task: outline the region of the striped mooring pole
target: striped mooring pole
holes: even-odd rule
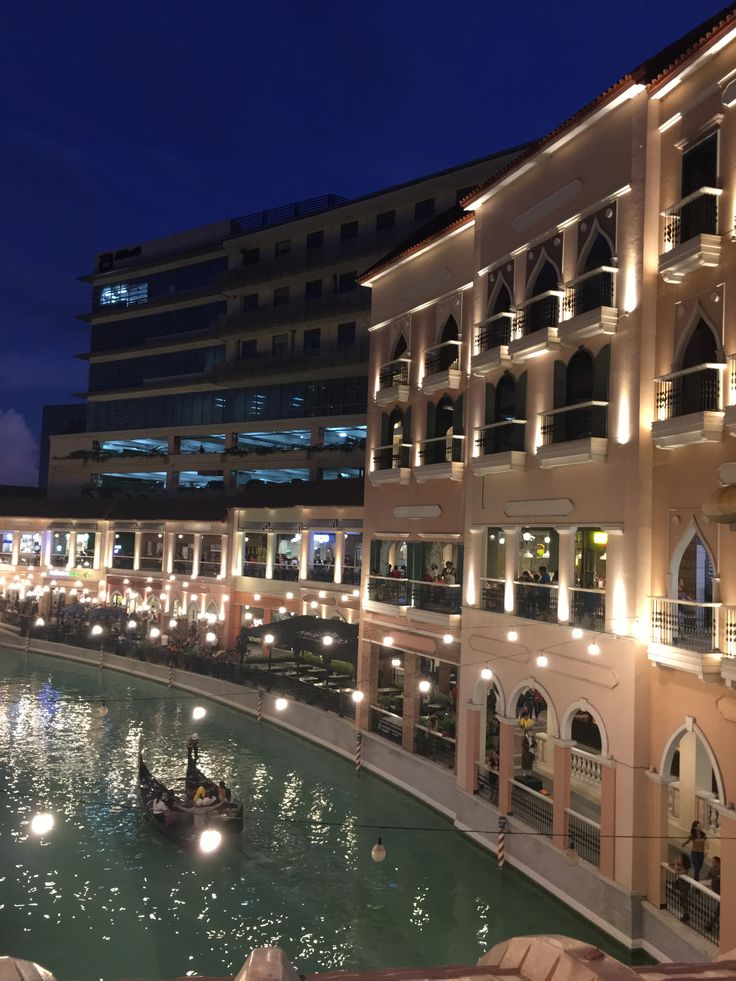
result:
[[[503,816],[499,816],[498,838],[497,857],[497,864],[499,869],[503,869],[505,862],[505,839],[507,824],[507,818]]]
[[[356,772],[360,772],[362,767],[362,733],[357,731],[356,735],[355,758],[355,768]]]
[[[262,721],[263,713],[263,692],[259,690],[258,694],[257,711],[257,720],[258,722]]]
[[[29,653],[30,645],[30,638],[28,634],[27,634],[25,638],[24,650],[26,654]]]
[[[168,675],[168,686],[170,689],[173,685],[174,675],[174,669],[172,665],[170,665]]]
[[[98,656],[98,667],[102,669],[103,661],[103,651],[102,646],[101,644],[99,649]]]

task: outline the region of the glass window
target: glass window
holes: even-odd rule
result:
[[[140,282],[130,285],[123,283],[100,287],[99,306],[121,305],[126,306],[140,304],[148,303],[148,282]]]
[[[240,341],[239,354],[240,359],[252,358],[257,356],[257,349],[258,343],[256,338],[252,338],[248,339],[244,339]]]
[[[289,300],[289,286],[279,287],[274,289],[273,294],[273,305],[278,306],[288,304]]]
[[[575,537],[575,562],[574,585],[581,588],[597,589],[605,589],[608,533],[595,528],[578,528]]]
[[[359,224],[357,220],[355,221],[348,222],[341,225],[340,234],[341,241],[358,238]]]
[[[260,260],[260,248],[256,247],[249,249],[245,249],[242,251],[243,259],[243,265],[245,266],[257,264]]]
[[[285,239],[275,244],[275,257],[277,258],[291,254],[291,239]]]
[[[322,230],[307,233],[306,240],[306,249],[312,249],[322,247],[324,242],[324,234]]]
[[[338,292],[345,292],[357,289],[357,284],[356,279],[357,273],[353,271],[341,274],[340,275],[338,281]]]
[[[558,533],[552,528],[524,528],[520,537],[518,574],[520,579],[529,579],[546,583],[557,582],[558,570]]]
[[[378,214],[376,218],[376,231],[380,231],[393,228],[395,224],[395,220],[396,214],[394,209]]]
[[[94,556],[96,535],[92,532],[86,532],[78,531],[76,537],[76,543],[75,566],[82,568],[91,568],[93,563]]]
[[[335,545],[335,537],[334,533],[321,532],[314,532],[310,534],[310,549],[309,553],[310,557],[309,564],[314,567],[334,567]]]
[[[272,342],[272,355],[285,355],[288,353],[289,345],[289,335],[285,333],[273,335]]]
[[[91,329],[91,351],[95,353],[142,344],[154,338],[203,330],[210,326],[216,319],[226,313],[227,305],[225,301],[220,301],[168,312],[93,325]]]
[[[242,299],[242,309],[245,311],[258,309],[259,303],[259,296],[258,292],[244,295]]]
[[[486,578],[493,579],[505,579],[505,559],[506,555],[505,540],[502,528],[487,528],[486,555]]]
[[[305,330],[303,337],[303,350],[306,352],[317,352],[320,348],[320,340],[321,332],[320,328],[315,328],[311,329]]]
[[[227,269],[227,257],[223,257],[202,262],[185,265],[121,283],[107,284],[95,287],[93,305],[96,310],[111,306],[126,306],[144,304],[155,298],[172,295],[185,291],[202,288],[214,282],[220,274]]]
[[[435,198],[429,198],[415,203],[414,220],[427,220],[433,217],[435,212]]]
[[[346,322],[338,325],[337,334],[337,340],[338,346],[351,346],[355,343],[356,329],[356,322]]]
[[[318,280],[308,281],[305,285],[305,297],[307,300],[321,297],[322,293],[322,279],[316,279]]]
[[[299,564],[299,558],[301,543],[301,532],[294,532],[290,533],[277,534],[275,545],[274,563],[284,567],[296,568]]]
[[[267,533],[246,532],[244,536],[243,555],[243,559],[245,563],[254,563],[265,564],[267,552]]]

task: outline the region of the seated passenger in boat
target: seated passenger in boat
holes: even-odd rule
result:
[[[228,802],[232,800],[232,794],[230,788],[226,786],[225,781],[220,781],[217,792],[219,800],[223,802],[226,801]]]
[[[166,802],[163,799],[161,794],[158,794],[153,801],[152,811],[156,819],[161,823],[165,823],[166,819],[166,815],[170,809]]]

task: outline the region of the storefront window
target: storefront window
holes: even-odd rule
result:
[[[54,532],[52,537],[51,564],[54,566],[62,566],[66,565],[68,560],[69,536],[69,532]]]
[[[40,561],[41,547],[41,536],[39,533],[21,535],[20,546],[19,564],[26,566],[39,565]]]

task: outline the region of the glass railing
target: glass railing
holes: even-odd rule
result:
[[[515,586],[515,608],[514,612],[517,616],[528,619],[556,623],[558,619],[557,611],[558,607],[558,586],[553,584],[516,581]]]
[[[257,578],[266,578],[266,561],[244,561],[242,569],[242,575]]]
[[[486,578],[481,580],[482,587],[481,602],[482,608],[489,612],[501,613],[505,613],[505,579],[497,578]]]
[[[199,576],[210,578],[215,578],[219,576],[221,571],[221,563],[218,559],[217,561],[200,560],[199,567]]]
[[[133,570],[134,560],[133,555],[114,554],[112,558],[112,568],[118,569],[129,570]]]
[[[140,556],[140,570],[143,571],[162,572],[162,556]]]
[[[449,585],[441,582],[428,582],[388,577],[371,576],[368,583],[369,599],[379,602],[397,606],[404,606],[446,614],[457,614],[461,612],[462,584]]]
[[[605,623],[605,590],[590,588],[573,587],[569,589],[570,599],[570,621],[572,625],[586,629],[603,632]]]

